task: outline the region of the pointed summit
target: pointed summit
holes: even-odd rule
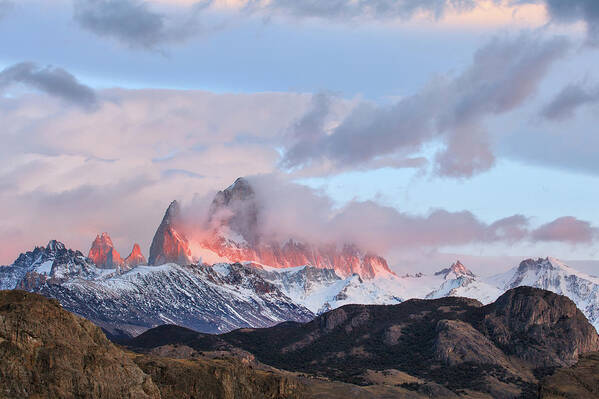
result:
[[[147,260],[142,253],[139,244],[135,243],[131,252],[124,261],[127,266],[131,267],[135,267],[135,266],[147,264]]]
[[[169,205],[165,213],[162,223],[173,223],[180,213],[180,208],[179,203],[175,200],[173,200]]]
[[[162,221],[157,230],[153,239],[150,249],[150,254],[148,262],[149,265],[159,265],[167,263],[176,263],[182,265],[191,264],[192,260],[191,253],[187,239],[181,232],[177,231],[176,227],[180,214],[180,207],[177,201],[172,201],[166,211]]]
[[[115,248],[111,239],[108,234],[104,232],[100,235],[97,235],[91,246],[88,256],[99,268],[108,269],[117,268],[123,265],[123,260]]]
[[[212,203],[212,208],[225,207],[229,206],[236,202],[241,202],[253,200],[255,194],[254,190],[248,181],[244,177],[240,177],[235,180],[235,182],[224,190],[218,192],[215,197]]]
[[[441,275],[446,279],[454,279],[462,276],[471,277],[475,277],[475,275],[458,260],[448,268],[444,269],[434,274],[437,276]]]
[[[219,235],[228,238],[229,236],[236,237],[240,237],[247,243],[254,245],[258,244],[259,239],[258,226],[258,211],[259,207],[256,201],[255,192],[249,182],[244,177],[238,177],[234,183],[224,190],[218,192],[212,202],[209,211],[209,222],[216,227]]]
[[[46,247],[46,250],[51,251],[59,251],[67,249],[63,243],[56,240],[51,240]]]
[[[265,188],[260,184],[254,185],[254,179],[238,178],[233,184],[216,194],[209,209],[209,223],[212,233],[201,242],[202,247],[221,258],[234,262],[252,262],[278,268],[285,268],[309,265],[325,269],[334,269],[339,276],[348,277],[357,272],[364,279],[394,276],[389,267],[385,259],[373,253],[362,250],[352,243],[330,242],[305,242],[296,240],[292,235],[274,237],[264,229],[264,224],[270,210],[262,200],[265,193],[260,190]]]

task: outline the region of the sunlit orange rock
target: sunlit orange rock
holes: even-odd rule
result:
[[[147,260],[142,253],[139,244],[135,243],[131,252],[124,261],[125,265],[126,265],[130,267],[134,267],[139,265],[143,265],[147,264]]]
[[[150,255],[148,261],[148,265],[161,265],[167,263],[174,263],[184,265],[192,263],[192,257],[188,242],[184,235],[175,229],[175,225],[180,217],[180,208],[177,201],[173,201],[169,206],[160,225],[157,230],[153,239],[150,249]]]
[[[210,207],[210,222],[214,229],[213,234],[207,239],[202,240],[202,246],[222,257],[234,262],[254,262],[277,268],[285,268],[306,265],[310,265],[320,268],[333,268],[339,276],[345,277],[356,273],[366,279],[393,274],[384,258],[361,250],[353,244],[310,244],[288,239],[282,243],[265,241],[259,234],[260,215],[259,210],[264,211],[257,202],[255,193],[249,182],[243,178],[238,178],[230,187],[217,193]]]
[[[88,256],[99,268],[108,269],[117,268],[123,265],[124,262],[120,255],[114,247],[112,240],[107,233],[102,233],[101,235],[97,235],[91,246]]]

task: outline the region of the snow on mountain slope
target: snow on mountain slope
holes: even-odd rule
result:
[[[53,240],[45,247],[37,247],[32,251],[21,254],[11,266],[0,267],[0,289],[11,289],[20,288],[25,289],[43,283],[48,280],[55,282],[63,281],[73,276],[86,279],[93,278],[116,271],[112,269],[100,270],[87,258],[81,252],[68,249],[60,242]]]
[[[504,292],[497,288],[482,281],[458,261],[449,267],[433,275],[425,275],[420,273],[415,275],[378,277],[368,280],[364,280],[357,274],[344,278],[339,277],[333,269],[323,269],[307,266],[283,269],[271,268],[253,264],[260,269],[259,273],[297,303],[301,304],[317,314],[348,304],[396,304],[411,298],[438,298],[446,296],[462,296],[477,299],[486,304],[492,302]]]
[[[259,273],[268,281],[275,285],[296,302],[306,307],[316,314],[348,304],[398,304],[402,299],[383,289],[376,284],[375,280],[364,280],[357,274],[344,278],[339,277],[333,269],[323,269],[310,266],[303,266],[281,269],[261,266]]]
[[[217,333],[243,327],[267,327],[287,320],[308,321],[315,315],[285,295],[278,288],[261,277],[254,269],[238,264],[220,265],[214,268],[204,265],[179,266],[174,263],[156,266],[138,266],[124,273],[113,269],[100,269],[79,252],[66,249],[63,244],[53,241],[46,248],[40,247],[19,257],[11,266],[0,268],[0,284],[3,289],[23,289],[57,299],[65,308],[94,322],[112,334],[138,334],[149,328],[166,323],[172,323],[205,332]]]
[[[487,279],[487,283],[494,286],[503,291],[520,286],[529,286],[548,290],[569,297],[585,315],[599,332],[599,278],[573,269],[557,259],[549,257],[544,259],[528,259],[521,262],[519,266],[506,272]]]
[[[496,287],[481,280],[476,276],[459,261],[447,268],[435,273],[434,277],[440,279],[440,285],[435,289],[426,295],[425,298],[430,299],[435,299],[450,296],[456,296],[472,298],[476,299],[485,304],[493,302],[504,292]]]
[[[24,289],[58,299],[65,308],[93,321],[113,334],[136,334],[160,324],[173,323],[201,331],[216,333],[242,327],[264,327],[288,320],[307,321],[317,314],[348,304],[395,304],[413,298],[439,298],[447,296],[461,296],[477,299],[485,304],[492,302],[506,290],[522,285],[547,289],[571,298],[595,326],[599,328],[599,278],[579,272],[552,258],[523,261],[517,268],[485,280],[479,278],[458,261],[449,267],[431,275],[418,274],[401,276],[389,275],[365,279],[356,274],[344,278],[339,276],[334,269],[309,266],[275,268],[252,262],[244,264],[219,263],[212,265],[194,265],[180,266],[173,263],[153,266],[137,266],[128,271],[120,269],[100,269],[80,252],[67,249],[58,241],[51,241],[48,245],[20,255],[13,265],[0,268],[0,289]]]
[[[126,273],[92,281],[74,280],[59,286],[46,286],[41,289],[41,293],[58,299],[67,309],[84,316],[110,331],[121,330],[134,334],[158,325],[168,323],[176,324],[204,332],[220,333],[243,327],[267,327],[286,320],[307,321],[314,317],[311,312],[296,304],[273,285],[265,281],[250,269],[238,264],[229,265],[214,269],[208,266],[167,264],[159,266],[139,266]]]
[[[505,292],[498,288],[472,277],[460,276],[459,278],[443,281],[439,288],[426,295],[425,298],[430,299],[435,299],[449,296],[464,297],[476,299],[485,304],[493,302]]]

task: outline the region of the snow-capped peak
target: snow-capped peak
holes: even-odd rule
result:
[[[529,286],[544,289],[567,296],[575,302],[595,327],[599,328],[599,279],[574,269],[553,256],[548,258],[528,259],[524,260],[516,267],[504,273],[491,277],[486,281],[502,290],[506,290],[520,286]]]
[[[446,280],[451,279],[455,279],[463,276],[472,278],[477,277],[467,268],[458,260],[448,268],[446,268],[434,274],[437,276],[442,276]]]
[[[65,245],[61,242],[56,240],[50,240],[46,247],[47,252],[48,251],[59,251],[64,250],[66,249]]]

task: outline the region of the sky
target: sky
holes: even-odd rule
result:
[[[461,257],[475,272],[487,275],[516,265],[522,258],[552,256],[571,261],[586,272],[599,274],[599,215],[596,210],[599,187],[599,128],[599,2],[592,0],[93,0],[0,0],[0,264],[9,264],[22,252],[55,238],[86,253],[96,234],[107,231],[123,256],[138,242],[147,256],[151,239],[169,202],[176,199],[191,209],[241,176],[253,176],[263,193],[269,228],[281,237],[291,235],[314,241],[357,242],[362,248],[383,254],[396,272],[434,271]]]

